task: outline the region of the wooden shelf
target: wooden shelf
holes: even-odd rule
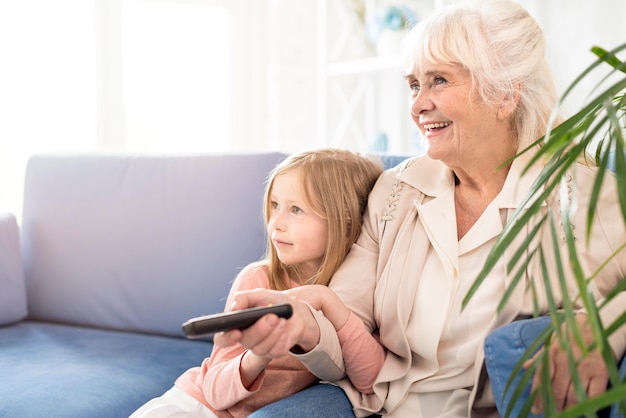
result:
[[[357,15],[349,2],[338,2],[334,0],[318,0],[318,76],[317,113],[318,145],[343,147],[360,151],[370,151],[378,138],[384,135],[388,140],[387,152],[399,154],[414,153],[417,129],[410,116],[408,105],[409,93],[404,75],[403,62],[398,52],[381,47],[386,43],[379,44],[377,48],[369,41],[362,16]],[[425,16],[439,3],[447,0],[402,0],[414,8],[418,16]],[[365,0],[366,14],[375,10],[384,0]]]

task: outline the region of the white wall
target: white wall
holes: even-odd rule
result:
[[[300,1],[288,0],[270,0],[271,5],[268,25],[269,29],[268,82],[268,144],[269,148],[284,150],[290,152],[315,146],[316,137],[317,59],[317,25],[316,12],[317,8],[315,0]]]
[[[520,4],[524,5],[537,20],[544,31],[548,47],[547,54],[548,60],[553,69],[558,87],[562,91],[590,64],[596,59],[595,55],[590,52],[591,47],[596,45],[608,50],[612,49],[626,42],[626,0],[518,0]],[[581,94],[577,94],[568,105],[572,112],[584,97],[581,90]],[[586,90],[593,88],[593,84],[585,83]]]
[[[318,0],[271,0],[274,15],[270,17],[270,41],[268,125],[269,147],[291,151],[316,146],[315,135],[315,81],[317,69],[315,59],[316,31],[315,10]],[[626,42],[625,22],[626,18],[626,0],[517,0],[533,15],[544,30],[548,47],[548,59],[553,69],[559,91],[563,91],[587,65],[593,61],[595,56],[589,50],[594,44],[610,49]],[[568,103],[572,111],[583,98],[581,92]]]
[[[93,16],[107,13],[110,0],[48,2],[30,1],[38,7],[26,8],[27,2],[2,2],[0,18],[0,47],[6,62],[0,68],[0,112],[3,116],[0,128],[0,166],[5,170],[0,172],[0,210],[18,210],[21,192],[23,167],[30,150],[45,151],[49,149],[59,151],[58,138],[62,136],[70,151],[93,150],[98,136],[115,136],[116,124],[108,126],[106,132],[96,132],[96,119],[106,120],[102,113],[108,99],[113,102],[118,99],[107,85],[97,85],[92,68],[96,67],[92,32]],[[241,11],[236,22],[238,41],[248,45],[249,49],[234,72],[236,102],[233,146],[234,150],[279,150],[291,152],[318,146],[318,76],[320,69],[318,58],[318,6],[322,0],[220,0]],[[623,28],[626,15],[626,0],[518,0],[536,17],[546,34],[548,45],[548,57],[562,90],[595,58],[588,50],[594,44],[610,49],[626,41],[626,32]],[[50,16],[49,8],[63,8],[71,10],[73,26],[59,25]],[[59,108],[58,100],[62,96],[71,106],[62,106],[62,112],[68,118],[50,117],[49,109]],[[112,94],[99,103],[92,99],[97,87]],[[85,86],[75,95],[69,95],[65,86],[79,83]],[[66,55],[53,54],[59,44],[69,46],[73,53]],[[360,0],[326,0],[334,2],[354,3]],[[452,0],[423,0],[442,4]],[[102,28],[98,27],[95,34],[102,36]]]

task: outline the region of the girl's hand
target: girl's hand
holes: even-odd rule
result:
[[[240,364],[240,374],[242,383],[247,389],[251,388],[258,377],[265,369],[271,360],[271,357],[259,356],[249,350],[244,353],[244,354]]]
[[[320,285],[304,285],[284,291],[284,293],[294,298],[305,302],[318,311],[322,311],[325,317],[331,321],[336,331],[340,330],[347,321],[350,315],[350,311],[334,292],[326,286]]]
[[[265,315],[254,324],[245,330],[233,330],[216,334],[213,341],[221,347],[227,347],[238,343],[258,356],[273,358],[284,356],[292,349],[301,352],[308,352],[318,344],[320,335],[319,327],[308,306],[304,303],[294,299],[282,292],[264,289],[237,292],[233,297],[233,301],[229,310],[234,310],[266,305],[287,303],[293,306],[293,316],[289,319],[280,318],[272,314]]]
[[[326,286],[320,285],[304,285],[284,291],[284,293],[294,299],[306,302],[307,303],[316,310],[323,310],[324,306],[330,304],[330,298],[331,300],[335,293]]]

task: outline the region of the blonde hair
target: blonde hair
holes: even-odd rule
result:
[[[306,198],[318,215],[327,220],[329,235],[325,253],[320,268],[314,276],[305,281],[310,284],[320,284],[327,285],[335,272],[360,234],[363,216],[369,194],[375,182],[382,171],[382,163],[366,156],[345,150],[329,148],[301,152],[290,156],[274,168],[269,176],[265,193],[264,215],[265,225],[269,224],[271,213],[271,194],[275,178],[281,174],[297,172],[302,180]],[[288,278],[301,280],[297,265],[286,265],[281,262],[271,241],[268,236],[267,255],[270,288],[280,290],[289,288]]]
[[[518,150],[525,148],[546,133],[548,123],[557,100],[557,95],[551,71],[545,57],[545,39],[542,31],[533,17],[521,5],[509,0],[477,0],[463,5],[455,4],[419,23],[407,34],[404,44],[405,70],[411,73],[419,69],[420,63],[425,62],[462,66],[470,72],[475,90],[485,103],[500,105],[519,94],[519,101],[512,119],[512,128],[517,136]],[[561,122],[561,117],[556,116],[556,123]]]

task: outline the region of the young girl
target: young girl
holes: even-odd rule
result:
[[[321,149],[292,155],[277,166],[271,173],[266,187],[264,211],[268,240],[268,253],[266,259],[251,264],[240,272],[231,289],[226,305],[230,308],[234,292],[259,288],[285,290],[308,284],[327,285],[360,233],[363,214],[371,188],[382,171],[382,165],[364,156],[340,149]],[[244,417],[261,407],[308,387],[319,380],[292,356],[274,358],[264,353],[256,353],[236,344],[226,348],[215,345],[210,357],[204,360],[201,366],[190,369],[178,378],[174,387],[160,397],[150,401],[134,413],[130,418],[147,417],[193,416],[200,417]],[[322,310],[339,332],[349,338],[355,328],[364,326],[356,315],[325,311],[333,306],[323,306]],[[378,369],[352,371],[348,366],[346,371],[356,387],[369,392]],[[378,359],[377,364],[382,364],[384,352],[374,339],[361,342],[350,340],[349,346],[359,349],[370,349]],[[267,315],[259,320],[272,321],[279,331],[287,320],[271,315]]]

